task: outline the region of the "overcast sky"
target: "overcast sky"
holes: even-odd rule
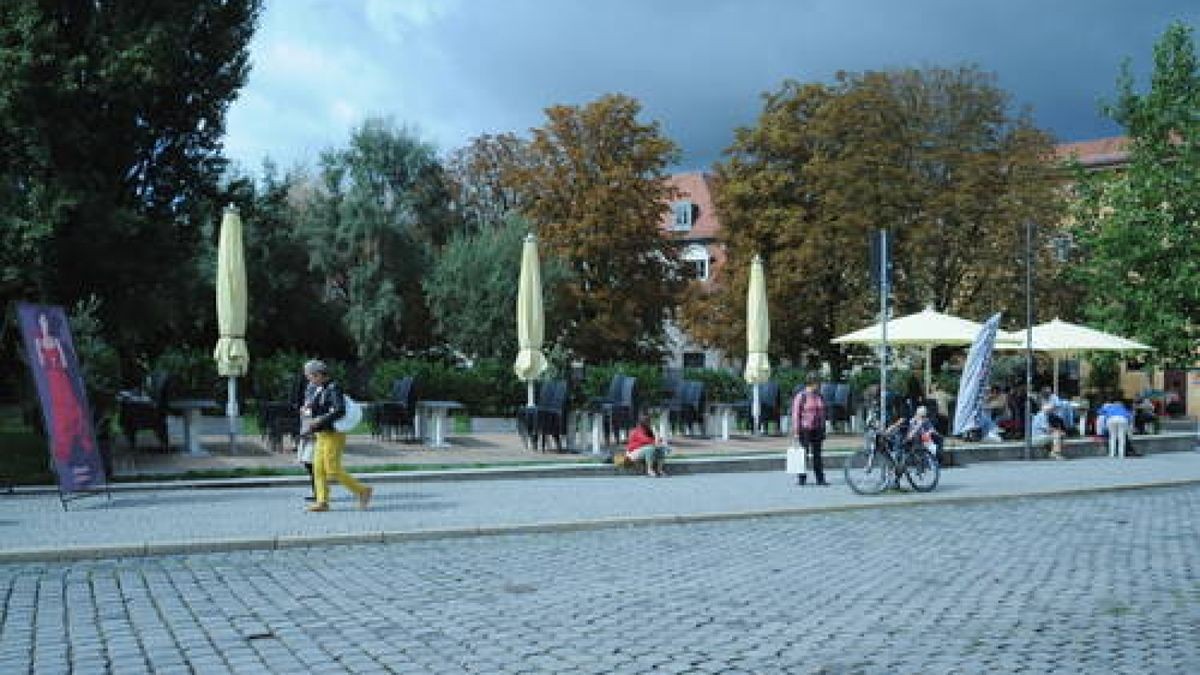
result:
[[[1152,47],[1173,19],[1200,28],[1200,3],[1196,0],[269,0],[251,47],[252,71],[228,118],[227,154],[245,170],[256,170],[267,155],[283,166],[315,162],[321,149],[344,146],[351,130],[369,116],[389,116],[446,152],[483,133],[518,132],[543,124],[545,107],[556,104],[584,104],[612,91],[641,100],[645,120],[656,120],[683,151],[679,170],[708,168],[731,142],[734,128],[752,123],[761,108],[760,94],[777,88],[784,79],[829,82],[836,71],[975,64],[996,74],[1016,106],[1031,106],[1035,121],[1063,141],[1082,140],[1120,133],[1097,112],[1100,99],[1112,98],[1121,61],[1129,57],[1143,87],[1152,63]]]

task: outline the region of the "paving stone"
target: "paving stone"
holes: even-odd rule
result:
[[[1200,487],[1174,487],[1048,498],[847,511],[717,522],[352,546],[333,546],[90,561],[0,564],[0,597],[7,597],[0,650],[0,672],[103,671],[108,663],[112,672],[584,672],[799,672],[832,673],[1114,672],[1192,673],[1200,671],[1200,592],[1193,562],[1199,558]],[[78,590],[83,578],[98,592]]]

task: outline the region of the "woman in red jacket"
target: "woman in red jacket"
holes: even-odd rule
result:
[[[652,428],[650,418],[642,415],[637,426],[630,432],[625,455],[631,460],[636,461],[645,460],[647,475],[653,477],[663,477],[667,476],[664,465],[665,456],[670,449],[664,444],[658,443]]]

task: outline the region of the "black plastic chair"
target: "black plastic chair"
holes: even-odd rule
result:
[[[837,383],[834,387],[831,398],[826,401],[829,406],[828,418],[836,428],[840,424],[844,432],[848,431],[851,419],[851,392],[849,383]]]
[[[694,435],[694,427],[698,425],[703,433],[705,412],[707,405],[706,391],[704,383],[700,381],[685,380],[681,388],[681,402],[677,422],[673,420],[673,428],[681,429],[685,434]]]
[[[408,376],[394,381],[389,399],[380,403],[375,407],[372,432],[376,437],[386,440],[415,440],[416,436],[415,418],[416,420],[417,386],[416,377]]]
[[[545,451],[547,446],[547,438],[554,437],[556,450],[561,452],[563,448],[562,437],[568,434],[570,414],[569,406],[568,385],[565,380],[553,380],[544,383],[541,387],[536,403],[536,436],[541,450]]]
[[[169,449],[167,422],[169,411],[167,406],[172,378],[168,372],[159,370],[149,374],[143,390],[125,391],[119,392],[117,396],[118,422],[130,447],[135,447],[137,432],[143,430],[153,431],[160,441],[160,447],[164,452]]]
[[[639,410],[639,397],[637,378],[618,374],[611,379],[607,398],[593,399],[590,404],[594,412],[601,413],[606,444],[611,444],[614,440],[619,441],[623,432],[626,436],[636,423]]]
[[[760,416],[758,429],[754,429],[753,412],[753,388],[748,393],[748,398],[739,405],[739,415],[753,431],[766,435],[769,431],[771,422],[775,424],[777,434],[782,433],[780,426],[781,409],[779,384],[773,380],[768,382],[751,385],[758,390]]]
[[[285,437],[289,437],[295,446],[298,442],[301,431],[300,409],[303,404],[307,383],[304,377],[296,375],[284,379],[281,386],[276,387],[274,392],[268,392],[268,398],[258,402],[258,415],[261,434],[265,443],[275,453],[283,450]]]

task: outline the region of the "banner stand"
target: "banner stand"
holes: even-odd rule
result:
[[[66,313],[61,306],[21,303],[16,303],[16,317],[25,349],[24,358],[35,387],[42,412],[49,462],[58,487],[61,507],[66,511],[70,502],[80,498],[96,496],[103,490],[111,501],[111,494],[94,428],[92,414],[78,362]]]

